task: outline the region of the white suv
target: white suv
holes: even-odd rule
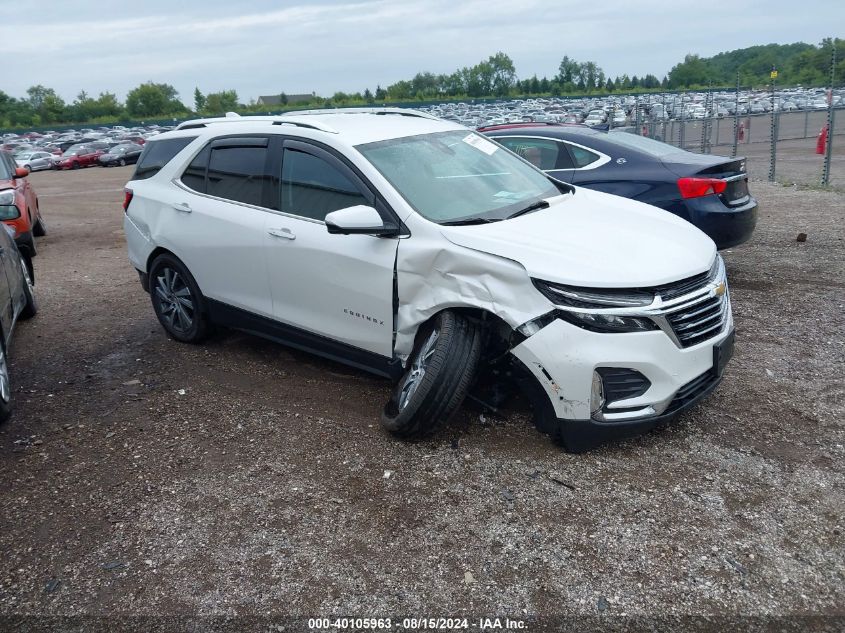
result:
[[[501,146],[461,126],[418,113],[387,109],[190,121],[148,142],[125,192],[125,226],[130,262],[139,272],[161,324],[174,339],[200,342],[216,324],[247,331],[394,379],[395,387],[381,420],[397,436],[411,438],[430,434],[446,421],[482,376],[522,386],[533,401],[538,427],[576,452],[613,437],[638,433],[668,419],[714,389],[733,350],[733,325],[723,264],[712,241],[695,227],[671,214],[643,204],[555,181]]]

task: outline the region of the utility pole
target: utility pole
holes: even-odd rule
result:
[[[775,106],[775,82],[778,72],[773,65],[770,75],[771,83],[771,92],[770,97],[771,111],[770,132],[771,136],[770,157],[770,167],[768,177],[769,182],[775,182],[776,164],[777,121]]]
[[[830,75],[830,89],[828,95],[827,130],[827,144],[822,179],[822,185],[826,186],[829,185],[830,175],[830,168],[832,157],[832,144],[834,127],[834,118],[833,91],[835,79],[836,55],[836,43],[837,39],[833,38],[832,42],[833,46]]]
[[[739,102],[740,80],[739,70],[738,72],[737,70],[736,79],[735,108],[733,130],[733,138],[732,157],[736,157],[738,152],[738,141],[739,119]]]

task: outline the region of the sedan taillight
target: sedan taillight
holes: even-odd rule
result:
[[[682,198],[687,199],[701,197],[713,194],[719,194],[725,191],[727,184],[726,180],[711,178],[707,178],[686,177],[678,179],[678,185]]]
[[[128,189],[124,189],[124,195],[125,193],[123,204],[124,213],[128,211],[129,204],[131,203],[133,196],[133,190],[126,188]]]

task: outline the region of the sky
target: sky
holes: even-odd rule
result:
[[[82,89],[92,96],[108,90],[123,99],[128,91],[144,81],[172,84],[189,106],[196,86],[204,93],[235,89],[242,103],[266,94],[357,92],[411,78],[417,72],[449,73],[503,51],[513,59],[519,78],[554,76],[564,54],[581,61],[595,61],[609,76],[654,74],[660,79],[689,52],[705,56],[758,44],[804,42],[818,44],[823,37],[844,36],[831,30],[845,26],[845,2],[834,0],[751,0],[736,2],[689,0],[599,0],[594,2],[563,0],[317,0],[307,1],[233,0],[162,0],[128,1],[48,0],[27,4],[0,0],[4,6],[3,48],[12,64],[3,75],[0,90],[22,98],[29,86],[42,83],[70,102]]]

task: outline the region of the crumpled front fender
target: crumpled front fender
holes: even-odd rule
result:
[[[445,309],[458,307],[482,309],[496,315],[513,328],[544,314],[553,308],[549,301],[534,288],[525,269],[515,261],[449,243],[442,239],[432,239],[416,234],[413,239],[400,241],[397,262],[398,299],[397,329],[394,353],[404,363],[411,352],[418,327],[437,313]]]

